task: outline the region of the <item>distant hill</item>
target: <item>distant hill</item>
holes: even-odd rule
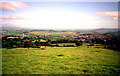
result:
[[[22,29],[22,27],[15,26],[7,25],[3,25],[2,28],[2,30],[15,30]]]
[[[35,30],[31,30],[31,32],[34,31],[41,31],[52,32],[57,32],[59,31],[51,30],[46,30],[40,29],[42,30],[38,29],[40,30],[36,29],[33,29]]]
[[[118,28],[98,28],[100,29],[95,29],[92,31],[104,31],[106,32],[109,31],[107,32],[112,31],[118,31]]]
[[[13,25],[3,25],[2,28],[2,30],[19,30],[24,29],[28,30],[28,29],[32,31],[42,31],[55,32],[64,32],[68,31],[81,32],[92,31],[99,32],[106,31],[104,32],[114,31],[118,31],[118,28],[106,28],[92,29],[71,29],[67,30],[63,29],[59,30],[55,29],[33,29],[22,27],[17,26]],[[119,30],[120,30],[120,29],[119,28]]]
[[[14,25],[2,25],[2,30],[19,30],[26,29],[26,30],[30,28],[21,27]]]

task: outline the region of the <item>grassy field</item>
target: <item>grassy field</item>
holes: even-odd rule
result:
[[[3,74],[118,74],[120,73],[120,69],[118,56],[119,52],[114,51],[106,49],[91,47],[88,48],[88,47],[84,45],[85,46],[77,47],[46,47],[45,50],[43,46],[40,50],[40,48],[29,48],[31,49],[23,48],[5,49],[4,47],[2,50],[2,70]]]
[[[77,33],[73,32],[40,32],[34,33],[36,32],[30,32],[35,34],[38,35],[59,35],[66,36],[70,36]]]
[[[57,45],[61,46],[66,45],[72,45],[76,46],[75,43],[60,43]]]

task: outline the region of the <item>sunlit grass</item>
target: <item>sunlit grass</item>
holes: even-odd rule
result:
[[[96,48],[92,47],[87,48],[87,46],[84,46],[84,45],[80,47],[46,47],[45,49],[35,48],[29,48],[31,49],[24,48],[20,48],[10,49],[6,50],[5,48],[3,49],[2,50],[2,55],[3,55],[2,59],[3,74],[116,74],[116,73],[118,74],[120,70],[118,69],[120,68],[119,63],[118,54],[120,54],[119,52],[114,51],[100,48]],[[44,47],[45,46],[41,47],[44,48]]]
[[[35,33],[33,34],[40,35],[59,35],[64,36],[62,35],[66,36],[76,34],[75,32],[38,32],[40,33]]]

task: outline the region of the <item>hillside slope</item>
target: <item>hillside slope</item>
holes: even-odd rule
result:
[[[33,48],[28,49],[26,48],[5,49],[4,47],[2,50],[2,68],[3,66],[2,70],[3,74],[119,74],[120,70],[119,71],[120,66],[119,65],[118,54],[120,54],[119,52],[114,51],[106,49],[90,47],[88,48],[87,46],[83,46],[81,47],[46,47],[48,48],[41,47],[44,49]]]

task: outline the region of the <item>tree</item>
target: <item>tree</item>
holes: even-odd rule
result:
[[[24,43],[23,39],[21,39],[21,47],[23,47]]]
[[[40,41],[36,41],[34,43],[36,46],[37,47],[41,48],[38,46],[42,46],[40,44]]]
[[[75,45],[76,43],[76,46],[80,46],[84,43],[81,41],[76,41]]]
[[[90,46],[94,46],[94,43],[90,43]]]
[[[51,40],[47,40],[49,41],[46,41],[46,46],[50,46],[51,44]]]
[[[28,47],[28,50],[30,46],[31,47],[35,46],[32,41],[26,41],[25,40],[24,47]]]

